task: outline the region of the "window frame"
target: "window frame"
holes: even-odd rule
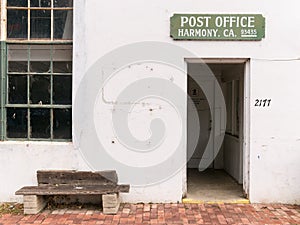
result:
[[[51,108],[52,114],[50,123],[51,129],[51,138],[32,138],[27,134],[27,138],[7,138],[7,125],[8,119],[6,114],[8,106],[13,108],[13,104],[8,103],[8,87],[9,83],[8,60],[8,45],[15,44],[26,46],[36,44],[48,46],[61,45],[69,45],[73,54],[73,31],[74,23],[73,16],[74,0],[72,2],[72,7],[54,7],[54,0],[51,0],[51,7],[34,7],[30,7],[30,0],[27,0],[27,7],[8,6],[7,0],[0,0],[1,8],[1,40],[0,63],[0,90],[1,94],[0,101],[0,141],[36,141],[59,142],[72,142],[73,135],[72,130],[72,112],[73,78],[73,70],[70,74],[71,78],[71,100],[70,105],[63,104],[55,105],[54,109],[51,104],[40,106],[40,105],[36,108]],[[45,8],[45,10],[50,10],[51,14],[51,34],[50,38],[30,38],[30,10],[42,10]],[[8,38],[8,29],[7,13],[9,9],[23,10],[27,10],[27,38]],[[53,116],[53,112],[55,108],[61,109],[68,108],[71,110],[65,113],[70,113],[70,139],[59,138],[53,139],[53,122],[54,124]],[[54,14],[55,10],[59,10],[69,11],[72,13],[65,15],[68,17],[72,15],[72,23],[68,24],[66,17],[66,22],[65,26],[69,26],[69,29],[70,33],[66,33],[66,38],[64,37],[65,33],[62,33],[62,38],[58,39],[54,38],[55,31],[54,20],[55,22]],[[53,88],[53,69],[51,72],[51,88]],[[50,100],[51,102],[53,99],[53,89],[51,89]],[[27,75],[27,94],[28,92],[28,87],[30,84],[28,81],[29,74]],[[32,108],[27,108],[28,104],[23,104],[28,111]],[[28,134],[31,128],[28,124],[27,129]],[[71,59],[72,68],[73,66],[73,55]],[[51,66],[54,64],[51,56]],[[30,118],[28,118],[27,123],[30,123]],[[29,69],[27,69],[27,73],[29,73]],[[18,104],[19,108],[22,104]],[[64,119],[59,120],[64,122]],[[60,113],[58,110],[56,113]]]
[[[29,66],[30,68],[30,57],[27,58],[27,72],[9,72],[8,65],[9,61],[8,54],[8,47],[14,45],[21,45],[19,44],[6,44],[5,48],[5,52],[6,58],[2,75],[2,86],[3,90],[1,97],[4,104],[1,108],[1,119],[4,115],[4,120],[2,126],[2,131],[1,140],[36,141],[52,141],[59,142],[61,141],[68,142],[72,141],[72,95],[71,98],[71,104],[53,104],[53,80],[54,76],[71,76],[71,91],[72,89],[72,79],[73,81],[72,73],[62,72],[64,73],[53,73],[53,62],[56,62],[53,58],[53,50],[55,46],[65,45],[70,46],[70,50],[73,51],[73,44],[61,44],[53,43],[51,44],[45,44],[43,45],[51,48],[50,53],[50,64],[51,72],[31,72]],[[7,108],[23,108],[27,109],[27,138],[18,138],[16,137],[12,138],[8,137],[7,132]],[[30,83],[29,81],[30,77],[35,75],[42,76],[50,76],[50,83],[51,87],[50,96],[50,104],[36,104],[30,103]],[[31,123],[30,110],[33,109],[50,109],[50,138],[31,138]],[[8,91],[9,84],[8,79],[10,75],[26,75],[27,79],[27,104],[21,104],[9,103],[9,89]],[[71,138],[54,138],[54,109],[69,109],[71,114],[71,123],[70,127],[71,131]],[[30,56],[31,50],[30,46],[37,45],[31,43],[26,45],[20,44],[23,46],[27,46],[26,51]]]
[[[31,7],[30,4],[30,0],[28,0],[27,7],[12,6],[8,6],[6,1],[6,16],[7,18],[8,10],[27,10],[27,38],[8,38],[7,30],[8,26],[8,21],[6,17],[6,39],[8,43],[21,42],[28,42],[35,43],[33,42],[42,43],[47,43],[52,42],[61,43],[59,42],[66,43],[72,43],[73,41],[73,33],[72,31],[71,39],[55,39],[54,36],[54,11],[70,11],[72,14],[72,18],[73,16],[73,6],[71,7],[54,7],[54,0],[50,0],[51,2],[51,7]],[[31,38],[30,32],[31,28],[31,10],[45,10],[50,11],[50,16],[51,14],[50,21],[50,38]],[[73,27],[74,21],[73,23],[72,21],[72,29]],[[74,3],[75,0],[73,0],[73,5]]]
[[[0,141],[5,140],[6,128],[6,110],[5,106],[6,100],[5,102],[6,96],[5,88],[6,76],[6,51],[7,53],[6,46],[6,42],[2,41],[1,42],[1,49],[0,56],[1,60],[0,61],[0,78],[1,76],[0,85],[0,93],[1,91],[0,104],[1,109],[0,112]]]

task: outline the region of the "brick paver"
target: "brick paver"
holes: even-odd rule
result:
[[[175,224],[173,225],[189,224],[193,225],[200,224],[242,224],[240,225],[249,224],[276,224],[280,225],[291,224],[295,225],[300,223],[300,206],[291,205],[271,204],[263,205],[265,204],[122,204],[117,215],[105,215],[99,210],[84,209],[76,210],[66,209],[46,210],[39,214],[35,215],[12,215],[8,214],[4,215],[0,218],[0,224],[52,224],[110,224],[114,225],[133,224]]]

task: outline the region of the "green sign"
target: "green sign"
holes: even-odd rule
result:
[[[174,14],[170,19],[170,33],[171,37],[175,40],[241,40],[256,41],[260,40],[265,37],[265,18],[260,14]]]

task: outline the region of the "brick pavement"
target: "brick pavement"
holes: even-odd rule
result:
[[[58,224],[112,224],[116,225],[129,224],[172,224],[176,225],[187,224],[232,224],[276,224],[280,225],[291,224],[300,224],[300,206],[285,205],[279,204],[194,204],[122,204],[117,215],[105,215],[99,210],[84,209],[76,210],[66,209],[46,210],[39,214],[26,216],[5,214],[0,219],[0,224]]]

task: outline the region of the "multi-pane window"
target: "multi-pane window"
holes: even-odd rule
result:
[[[71,0],[7,0],[7,39],[35,40],[39,39],[54,40],[71,40],[72,38],[73,1]]]
[[[14,139],[19,138],[29,140],[48,140],[71,139],[72,120],[71,116],[72,88],[72,45],[36,45],[32,44],[24,45],[18,45],[10,44],[8,47],[7,80],[6,119],[6,135],[7,139]]]
[[[6,15],[6,19],[2,17],[2,25],[6,21],[6,31],[2,37],[6,34],[7,42],[1,42],[1,72],[0,89],[2,93],[6,93],[1,100],[1,122],[0,130],[1,140],[72,140],[72,57],[73,15],[73,0],[6,0],[6,12],[1,15]]]

